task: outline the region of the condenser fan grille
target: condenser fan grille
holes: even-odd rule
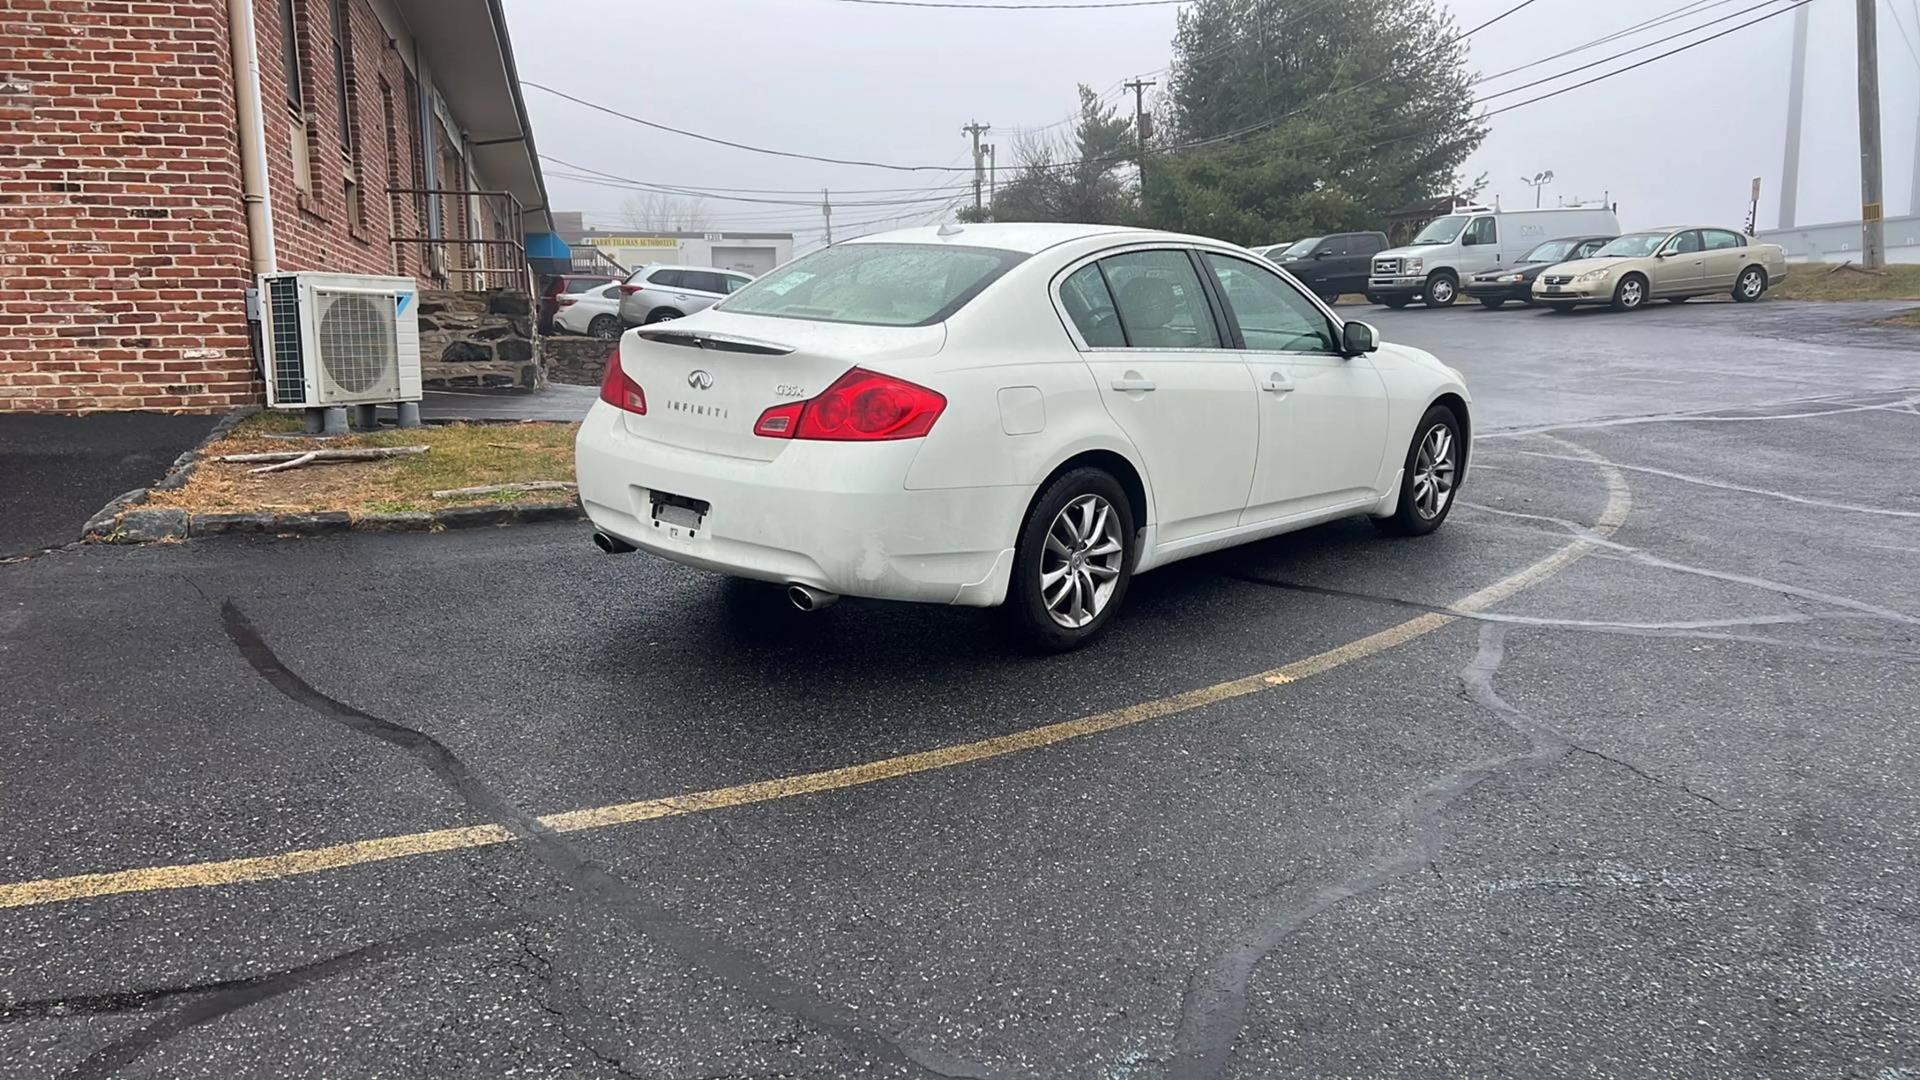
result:
[[[382,390],[397,390],[397,348],[394,304],[390,297],[339,294],[317,291],[320,312],[317,329],[319,362],[327,378],[347,395],[363,395]]]

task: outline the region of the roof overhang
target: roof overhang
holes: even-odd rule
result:
[[[431,82],[465,130],[471,163],[485,182],[512,193],[526,212],[525,233],[551,232],[547,195],[520,86],[501,0],[394,0],[430,73]]]

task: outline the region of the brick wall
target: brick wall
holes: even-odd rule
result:
[[[248,281],[245,222],[238,196],[238,166],[226,20],[219,0],[121,2],[106,0],[8,0],[0,6],[0,410],[217,409],[258,399],[241,298]]]

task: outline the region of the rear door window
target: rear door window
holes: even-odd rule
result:
[[[654,270],[647,278],[648,283],[667,289],[683,289],[688,287],[685,283],[684,275],[680,270]]]
[[[1740,248],[1745,246],[1745,241],[1740,236],[1729,231],[1716,229],[1708,229],[1703,231],[1706,250],[1723,250]]]
[[[1062,304],[1083,341],[1091,348],[1122,348],[1127,344],[1115,308],[1112,295],[1098,265],[1089,263],[1062,282],[1059,293]]]
[[[1381,238],[1372,234],[1356,234],[1350,247],[1350,254],[1370,256],[1384,249],[1384,244]]]
[[[1205,349],[1221,347],[1221,341],[1200,280],[1185,250],[1152,250],[1113,255],[1100,261],[1129,347],[1155,349]]]

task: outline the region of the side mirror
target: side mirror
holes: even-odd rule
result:
[[[1379,334],[1376,328],[1366,322],[1356,321],[1345,322],[1342,328],[1342,350],[1345,355],[1354,356],[1373,352],[1378,349],[1380,342]]]
[[[1676,249],[1668,247],[1656,252],[1654,257],[1657,259],[1664,259],[1678,253]]]
[[[1315,260],[1321,260],[1330,257],[1331,252],[1324,249],[1313,251],[1311,257]]]

